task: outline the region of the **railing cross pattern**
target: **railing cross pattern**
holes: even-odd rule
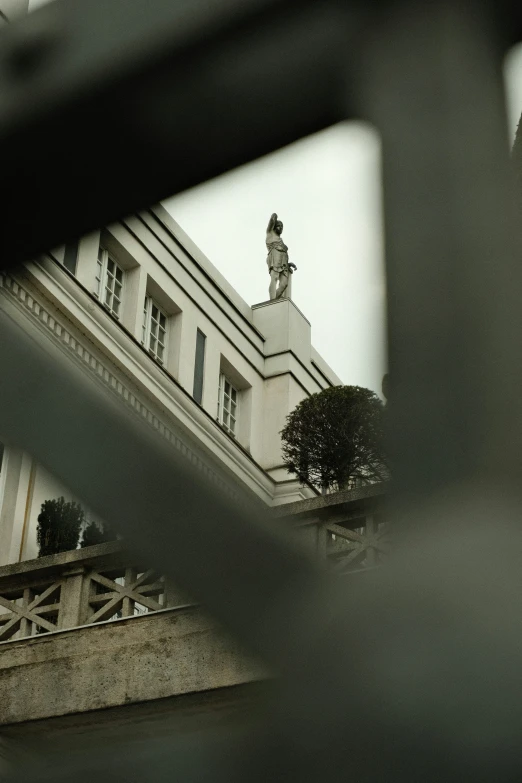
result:
[[[0,596],[0,605],[12,612],[14,616],[10,621],[6,623],[0,631],[0,639],[7,638],[14,627],[25,620],[36,624],[50,631],[56,630],[56,625],[43,618],[41,614],[46,613],[50,613],[59,609],[60,603],[41,606],[41,603],[62,587],[62,579],[49,586],[44,592],[37,596],[29,604],[28,602],[30,591],[27,587],[24,591],[24,604],[21,606]]]
[[[107,600],[102,607],[95,612],[89,619],[89,622],[95,622],[103,616],[108,614],[111,611],[116,611],[120,603],[126,598],[145,606],[150,610],[155,611],[162,608],[158,602],[139,592],[137,588],[143,585],[147,586],[146,581],[154,572],[151,569],[143,574],[129,585],[121,585],[116,582],[105,577],[101,574],[95,573],[91,574],[91,580],[109,589],[112,597]],[[94,596],[90,603],[103,600],[104,595]]]

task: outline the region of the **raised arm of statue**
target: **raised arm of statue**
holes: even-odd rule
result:
[[[267,233],[273,231],[275,227],[275,225],[277,221],[277,213],[273,213],[270,218],[267,228]]]

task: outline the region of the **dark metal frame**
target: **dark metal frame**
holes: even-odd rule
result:
[[[375,123],[383,138],[383,153],[395,510],[403,529],[438,530],[441,517],[456,522],[450,530],[404,548],[420,566],[365,579],[362,586],[341,593],[254,508],[222,498],[150,432],[134,422],[0,313],[0,425],[3,435],[28,450],[104,516],[122,526],[142,555],[170,574],[283,677],[279,700],[263,727],[245,736],[193,739],[129,750],[127,756],[74,760],[31,779],[124,780],[331,780],[351,776],[364,780],[512,780],[522,763],[514,739],[522,724],[513,695],[520,686],[518,646],[521,634],[510,626],[514,563],[508,558],[520,535],[509,524],[520,508],[518,491],[522,428],[518,412],[521,383],[522,271],[504,116],[501,57],[506,46],[522,37],[521,10],[512,2],[429,3],[381,2],[370,9],[357,3],[278,0],[194,0],[190,3],[156,0],[71,0],[53,3],[0,35],[0,141],[2,152],[2,264],[6,267],[337,121],[357,114]],[[502,611],[493,632],[507,666],[491,650],[487,627],[471,621],[469,594],[480,595],[485,553],[493,550],[504,588],[497,590]],[[484,546],[471,558],[440,557],[441,548],[451,552],[462,530]],[[486,516],[494,512],[510,534],[506,552],[484,535]],[[111,172],[111,189],[98,188],[99,172]],[[467,669],[460,669],[459,643],[466,652]]]

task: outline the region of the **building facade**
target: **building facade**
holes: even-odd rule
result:
[[[304,397],[341,382],[311,346],[310,323],[290,299],[267,301],[251,306],[244,301],[162,207],[156,206],[51,252],[0,279],[0,306],[39,342],[82,368],[87,382],[95,383],[143,418],[212,479],[232,493],[241,487],[269,507],[313,496],[315,491],[290,478],[282,464],[280,433],[287,415]],[[63,495],[67,500],[75,499],[61,483],[14,444],[3,443],[0,472],[0,565],[36,557],[36,521],[43,501]],[[97,518],[87,509],[89,518]]]

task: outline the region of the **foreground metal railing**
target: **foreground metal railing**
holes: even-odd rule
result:
[[[431,3],[282,0],[172,2],[113,0],[61,0],[2,32],[0,71],[0,143],[2,150],[3,267],[13,264],[336,121],[357,116],[374,123],[382,137],[390,376],[390,455],[394,478],[393,523],[401,553],[392,564],[340,589],[249,501],[235,503],[204,483],[171,449],[99,394],[58,357],[26,336],[0,312],[0,427],[3,436],[33,454],[103,518],[115,520],[135,552],[176,581],[283,678],[278,701],[257,730],[144,743],[119,751],[92,752],[17,771],[23,781],[108,780],[258,781],[265,780],[335,781],[345,773],[362,781],[517,781],[522,767],[520,548],[522,421],[520,415],[522,307],[522,254],[507,141],[502,61],[506,47],[521,39],[520,6],[512,2]],[[111,173],[111,187],[99,188],[99,171]]]

